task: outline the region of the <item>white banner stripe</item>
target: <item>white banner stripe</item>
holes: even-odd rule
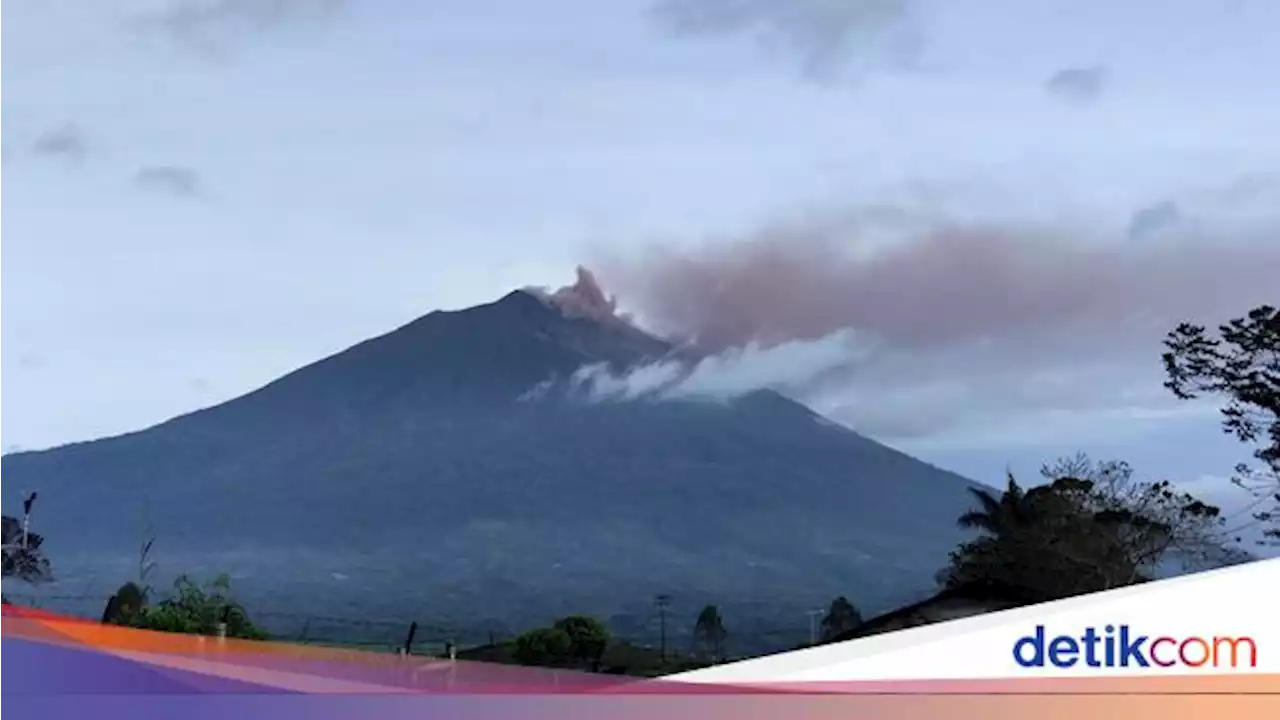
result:
[[[1271,601],[1280,596],[1280,558],[1266,560],[1042,604],[988,614],[714,667],[672,676],[671,680],[708,683],[936,679],[981,679],[1025,677],[1089,677],[1221,673],[1280,673],[1280,620]],[[1040,661],[1027,666],[1015,659],[1014,648],[1019,645],[1023,661]]]

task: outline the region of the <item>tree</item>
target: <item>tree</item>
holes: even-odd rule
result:
[[[582,666],[597,670],[601,659],[609,643],[610,637],[608,629],[599,621],[593,618],[579,615],[562,618],[554,623],[553,629],[564,632],[570,640],[569,657]]]
[[[5,515],[0,515],[0,579],[13,578],[29,584],[49,583],[55,578],[48,560],[41,548],[46,541],[35,533],[28,532],[24,538],[22,520]]]
[[[567,665],[572,657],[573,642],[568,633],[560,628],[535,628],[516,638],[513,656],[521,665],[544,667],[561,667]]]
[[[1067,497],[1056,495],[1066,487],[1024,490],[1009,476],[1007,489],[998,498],[992,491],[974,489],[973,493],[979,507],[960,516],[957,521],[961,527],[980,531],[979,538],[961,545],[952,553],[950,566],[942,572],[941,582],[948,587],[982,584],[1019,589],[1029,602],[1040,602],[1105,588],[1106,583],[1100,576],[1098,559],[1085,556],[1084,548],[1071,548],[1072,542],[1079,545],[1092,544],[1079,542],[1088,534],[1084,528],[1082,515],[1067,507]]]
[[[721,614],[716,605],[706,605],[699,614],[695,622],[694,635],[695,641],[699,646],[702,654],[717,660],[723,659],[724,653],[724,644],[728,634],[724,626]]]
[[[1253,456],[1262,466],[1255,468],[1243,463],[1237,466],[1233,482],[1251,492],[1256,499],[1254,507],[1263,507],[1253,515],[1257,521],[1272,526],[1264,529],[1264,536],[1271,541],[1280,543],[1280,309],[1265,305],[1254,309],[1244,317],[1233,319],[1218,328],[1216,338],[1205,327],[1184,323],[1167,335],[1163,360],[1167,375],[1166,387],[1180,399],[1189,400],[1208,394],[1226,400],[1221,410],[1223,431],[1254,447]]]
[[[1025,492],[1018,484],[1011,472],[1007,477],[1006,491],[996,496],[994,489],[978,488],[970,488],[970,493],[978,503],[978,507],[961,515],[956,522],[963,528],[974,529],[988,533],[996,537],[1003,537],[1020,531],[1034,522],[1030,505]]]
[[[850,601],[842,595],[833,600],[826,614],[821,622],[821,638],[823,642],[827,642],[834,638],[859,626],[862,622],[862,618],[859,612]]]
[[[242,606],[230,598],[230,582],[228,576],[222,574],[203,588],[186,576],[181,576],[175,581],[173,594],[156,605],[143,605],[136,613],[126,616],[119,613],[123,603],[119,600],[122,593],[117,593],[117,621],[137,628],[168,632],[208,635],[216,635],[219,625],[225,625],[227,637],[251,639],[265,639],[267,635],[253,624]],[[136,590],[141,601],[145,604],[145,596],[135,584],[129,583],[122,590],[132,585]]]
[[[1167,481],[1138,481],[1133,476],[1133,469],[1123,461],[1094,461],[1083,453],[1042,466],[1041,475],[1061,488],[1064,483],[1075,482],[1073,501],[1111,531],[1111,539],[1122,545],[1126,557],[1135,566],[1151,569],[1169,561],[1176,561],[1186,570],[1206,569],[1235,563],[1248,558],[1247,554],[1229,547],[1231,529],[1227,528],[1219,508],[1205,503]]]
[[[149,516],[149,506],[144,501],[143,510],[143,539],[139,547],[138,573],[136,581],[127,582],[110,597],[102,615],[102,623],[107,624],[130,625],[136,621],[147,606],[153,589],[149,582],[156,563],[150,559],[156,538]]]
[[[127,582],[117,592],[110,597],[101,619],[104,624],[131,625],[146,606],[146,593],[144,588],[133,582]]]
[[[1172,555],[1219,565],[1228,561],[1215,532],[1221,522],[1219,509],[1173,489],[1169,482],[1136,483],[1126,463],[1094,463],[1082,455],[1042,469],[1048,483],[1025,491],[1010,476],[1007,489],[999,497],[987,490],[974,490],[979,507],[957,518],[960,526],[980,530],[981,536],[958,547],[939,580],[950,587],[983,583],[1022,593],[1028,602],[1040,602],[1142,582],[1154,577]]]

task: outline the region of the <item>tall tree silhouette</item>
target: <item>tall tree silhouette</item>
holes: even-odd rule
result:
[[[1218,509],[1174,489],[1168,482],[1142,483],[1131,481],[1129,467],[1122,463],[1094,464],[1083,456],[1043,470],[1050,482],[1025,491],[1010,475],[1005,492],[973,490],[978,506],[957,518],[960,526],[978,530],[981,536],[958,547],[938,579],[948,587],[982,585],[999,586],[1002,591],[1020,593],[1030,602],[1045,601],[1149,580],[1172,553],[1217,559],[1216,564],[1226,564],[1224,555],[1209,552],[1222,549],[1214,532],[1221,522]]]
[[[1163,360],[1167,375],[1165,386],[1179,398],[1188,400],[1207,395],[1222,399],[1222,429],[1244,443],[1254,445],[1253,456],[1262,467],[1251,467],[1244,462],[1237,466],[1234,482],[1257,497],[1255,519],[1265,525],[1264,538],[1280,543],[1280,309],[1265,304],[1218,327],[1216,337],[1203,326],[1183,324],[1167,335]]]
[[[1014,538],[1045,521],[1050,500],[1043,488],[1035,488],[1027,492],[1018,484],[1012,473],[1007,473],[1006,489],[1002,493],[986,488],[970,488],[970,493],[977,502],[978,507],[963,514],[956,520],[961,528],[978,530],[996,538]]]
[[[847,598],[840,596],[833,600],[829,607],[828,611],[821,621],[821,639],[825,642],[860,625],[862,621],[861,614]]]
[[[724,644],[728,634],[723,623],[723,619],[717,606],[708,604],[699,614],[696,621],[694,631],[695,640],[699,645],[703,654],[717,660],[724,659]]]
[[[49,561],[41,549],[46,540],[35,533],[29,532],[23,537],[22,520],[5,515],[0,515],[0,579],[13,578],[29,584],[49,583],[54,577]]]
[[[576,615],[562,618],[554,623],[553,628],[565,633],[570,638],[570,648],[569,653],[573,660],[583,667],[598,670],[601,659],[609,643],[610,637],[608,630],[600,621],[586,616]]]

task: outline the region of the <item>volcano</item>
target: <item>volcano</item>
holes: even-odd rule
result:
[[[622,637],[650,633],[652,599],[671,596],[670,623],[676,636],[705,603],[716,603],[743,646],[784,625],[807,637],[807,611],[843,594],[869,612],[925,596],[961,535],[954,520],[967,508],[969,481],[873,441],[775,392],[759,391],[721,402],[690,400],[593,402],[547,389],[586,366],[604,364],[623,369],[672,355],[677,346],[622,319],[586,275],[565,291],[517,290],[492,303],[458,311],[438,311],[286,375],[251,393],[135,433],[3,457],[4,507],[12,515],[23,489],[39,491],[36,521],[59,582],[49,597],[85,598],[83,612],[97,614],[110,591],[137,576],[139,542],[152,533],[161,575],[230,573],[235,594],[271,630],[319,617],[413,619],[464,638],[496,627],[519,629],[565,613],[589,613],[611,621]]]

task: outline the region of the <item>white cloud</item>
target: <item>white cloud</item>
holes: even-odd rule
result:
[[[759,390],[769,389],[792,393],[820,379],[823,375],[850,366],[862,354],[851,333],[838,332],[815,341],[793,341],[765,348],[754,342],[740,348],[731,348],[695,361],[669,360],[648,364],[622,374],[613,373],[604,365],[587,366],[574,375],[574,382],[586,389],[595,400],[674,399],[728,400]]]
[[[918,3],[913,0],[742,0],[662,0],[653,7],[653,16],[676,37],[696,37],[730,35],[747,35],[761,42],[765,47],[792,53],[800,58],[805,74],[812,78],[824,78],[836,73],[849,70],[849,66],[903,68],[915,61],[922,41],[914,12]]]
[[[144,190],[160,192],[180,197],[194,197],[203,194],[203,183],[199,173],[195,169],[178,166],[147,166],[139,169],[134,175],[133,180],[135,185]]]
[[[188,47],[203,52],[216,52],[224,50],[230,43],[291,25],[329,19],[346,5],[346,0],[162,0],[140,11],[134,16],[141,27],[160,29]]]
[[[1051,94],[1068,101],[1080,103],[1087,103],[1097,100],[1104,92],[1108,79],[1107,68],[1100,66],[1081,67],[1065,68],[1054,73],[1046,83],[1046,88]]]
[[[42,132],[30,143],[29,152],[34,158],[62,160],[73,162],[80,162],[90,153],[90,145],[87,135],[83,129],[74,123],[68,123],[48,129]]]

